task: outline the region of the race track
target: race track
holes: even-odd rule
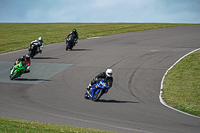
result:
[[[200,133],[200,119],[177,112],[162,105],[159,100],[160,86],[163,75],[170,66],[180,58],[191,51],[200,47],[200,25],[194,25],[192,26],[184,26],[158,29],[134,32],[80,40],[79,43],[75,46],[73,51],[65,51],[65,43],[58,43],[44,46],[42,54],[38,54],[32,60],[31,73],[23,75],[16,80],[11,81],[9,78],[9,69],[17,58],[27,53],[29,50],[23,50],[0,55],[0,117],[5,117],[40,122],[66,125],[125,133]],[[90,100],[84,100],[85,89],[90,81],[100,72],[106,70],[106,68],[112,68],[114,72],[113,76],[114,80],[113,86],[108,93],[102,96],[99,102],[94,102]]]

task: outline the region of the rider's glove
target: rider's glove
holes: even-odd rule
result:
[[[95,84],[95,82],[97,81],[93,80],[91,81],[91,85]]]
[[[99,81],[99,79],[97,78],[95,78],[95,81]]]

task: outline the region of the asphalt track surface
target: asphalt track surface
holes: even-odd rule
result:
[[[200,133],[200,119],[186,115],[166,107],[160,103],[159,98],[161,79],[169,67],[180,58],[191,51],[200,47],[200,25],[194,25],[192,26],[185,26],[157,29],[136,32],[79,40],[79,44],[75,46],[73,51],[65,51],[65,43],[58,43],[44,46],[43,53],[37,55],[32,60],[31,73],[23,75],[16,80],[12,81],[9,80],[9,69],[17,57],[19,57],[27,53],[27,50],[23,50],[0,55],[0,117],[6,117],[39,122],[73,126],[126,133]],[[107,94],[103,95],[98,102],[84,99],[85,89],[90,81],[100,72],[106,70],[106,68],[112,68],[114,72],[113,76],[114,80],[113,86]]]

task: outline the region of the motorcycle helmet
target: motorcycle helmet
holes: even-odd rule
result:
[[[16,61],[21,61],[22,58],[17,58]]]
[[[42,37],[38,37],[38,41],[42,41]]]
[[[74,29],[71,31],[75,33],[76,31],[76,29]]]
[[[25,60],[28,61],[30,60],[30,56],[29,55],[25,55]]]
[[[113,71],[112,69],[107,69],[106,72],[106,76],[111,77],[112,77]]]
[[[20,60],[24,62],[26,60],[23,58]]]

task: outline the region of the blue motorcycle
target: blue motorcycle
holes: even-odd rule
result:
[[[102,79],[98,82],[97,82],[93,85],[92,86],[90,90],[86,90],[85,96],[84,94],[85,99],[90,99],[96,102],[97,101],[98,101],[100,97],[104,94],[104,92],[108,90],[108,86],[104,80]]]
[[[70,37],[66,37],[66,52],[68,49],[72,50],[72,48],[73,48],[75,44],[75,40],[73,36],[68,36]]]

